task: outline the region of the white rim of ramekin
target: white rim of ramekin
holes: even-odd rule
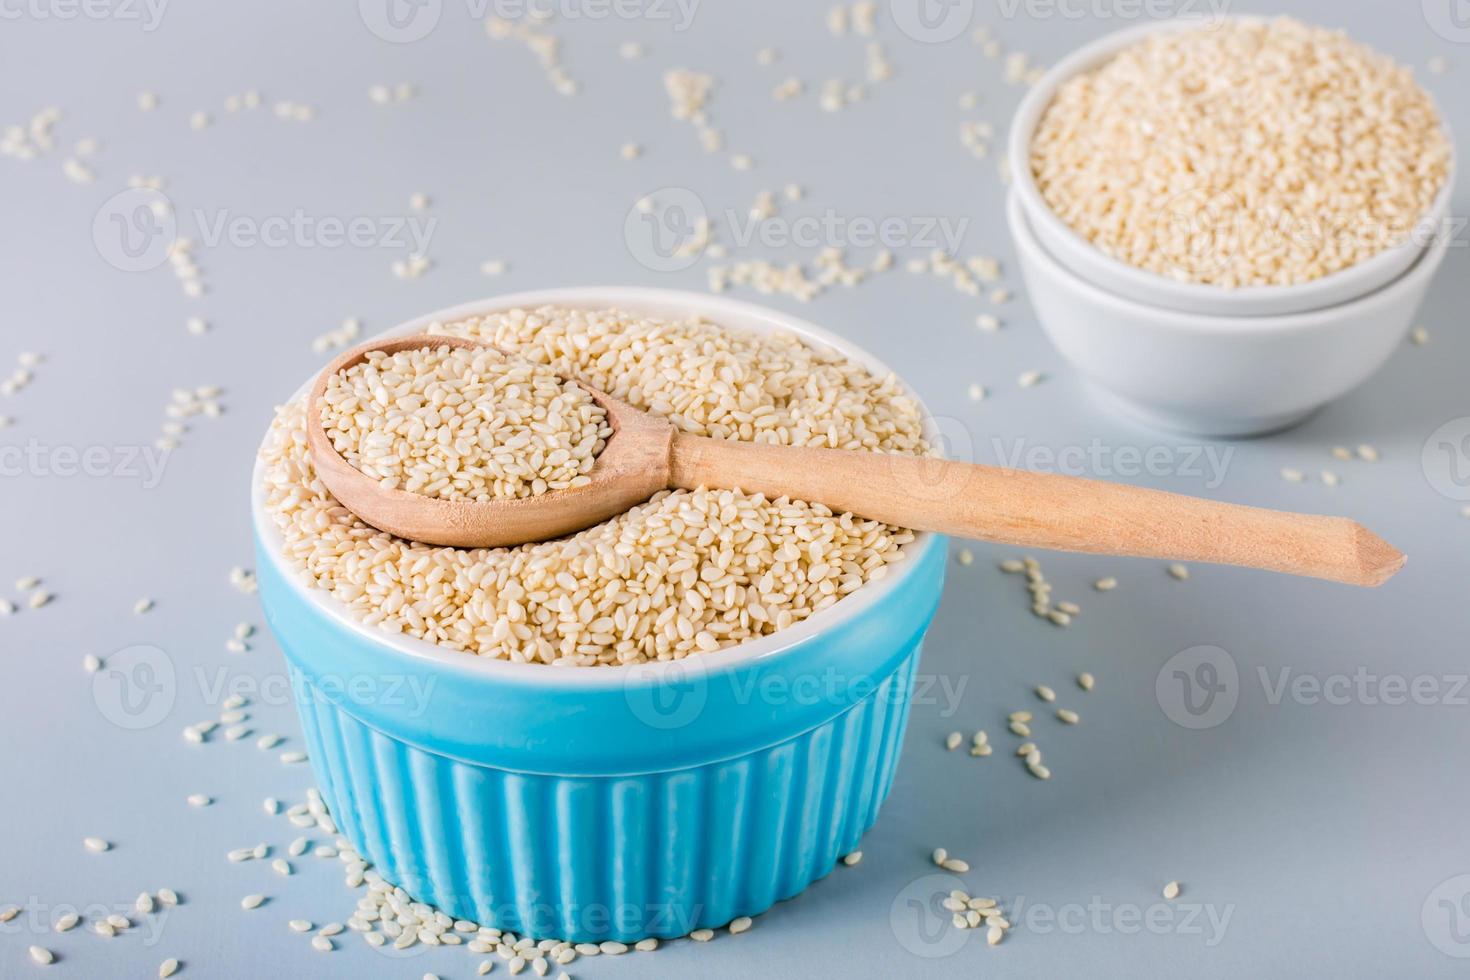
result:
[[[265,506],[264,463],[258,448],[252,472],[251,500],[255,527],[277,572],[290,588],[342,628],[403,655],[445,669],[507,681],[564,688],[626,687],[639,682],[658,683],[665,672],[678,672],[682,678],[726,672],[745,665],[777,657],[843,621],[861,615],[892,592],[941,539],[936,533],[917,531],[903,561],[891,566],[882,580],[867,584],[828,608],[775,633],[714,652],[692,655],[681,659],[589,668],[513,662],[450,649],[422,639],[383,631],[360,621],[343,602],[321,589],[309,585],[283,560],[281,535]],[[880,376],[896,374],[875,356],[842,337],[801,318],[758,304],[689,291],[642,287],[613,286],[553,288],[519,292],[461,304],[415,317],[368,339],[423,332],[430,324],[552,304],[592,309],[616,307],[632,313],[659,316],[674,315],[669,308],[678,307],[682,316],[698,315],[718,323],[722,314],[760,320],[773,329],[789,330],[817,344],[834,348]],[[926,406],[909,385],[899,378],[906,392],[919,404],[926,437],[938,436]],[[308,389],[311,377],[286,400],[295,401]]]
[[[1189,313],[1125,298],[1100,287],[1063,264],[1047,250],[1029,224],[1029,218],[1016,193],[1008,194],[1007,209],[1009,221],[1018,250],[1030,253],[1035,261],[1045,264],[1058,275],[1069,280],[1089,303],[1113,308],[1128,316],[1147,317],[1149,324],[1201,333],[1232,334],[1288,333],[1319,328],[1335,321],[1352,308],[1372,304],[1389,305],[1399,300],[1399,294],[1411,291],[1423,280],[1433,276],[1448,248],[1449,238],[1441,236],[1400,276],[1374,291],[1333,306],[1292,314],[1238,316]]]
[[[1090,253],[1094,261],[1118,278],[1136,286],[1198,304],[1260,303],[1273,299],[1284,302],[1295,296],[1334,292],[1338,286],[1354,279],[1366,280],[1408,248],[1428,252],[1445,234],[1436,226],[1428,246],[1405,240],[1348,267],[1304,283],[1227,288],[1205,283],[1181,282],[1111,257],[1068,225],[1046,202],[1035,183],[1030,167],[1030,145],[1037,125],[1061,85],[1074,76],[1102,64],[1109,57],[1148,35],[1167,31],[1208,30],[1226,21],[1270,21],[1273,15],[1237,14],[1157,21],[1111,32],[1077,49],[1049,69],[1027,92],[1013,115],[1007,144],[1007,159],[1012,175],[1012,184],[1027,215],[1046,226],[1046,231],[1067,241],[1075,248]],[[1437,226],[1448,216],[1457,173],[1457,150],[1447,119],[1433,93],[1425,88],[1450,150],[1450,160],[1445,182],[1413,227],[1431,220]],[[1397,281],[1397,277],[1373,287],[1347,289],[1345,298],[1329,303],[1332,307],[1361,298]],[[1295,316],[1328,306],[1305,307],[1294,313],[1199,314],[1189,310],[1190,315],[1255,317]]]

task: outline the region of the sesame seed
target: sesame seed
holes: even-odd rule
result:
[[[1344,446],[1336,446],[1331,449],[1331,454],[1334,458],[1345,461],[1350,460],[1354,457],[1351,450]]]
[[[247,910],[253,910],[259,908],[266,900],[265,896],[258,894],[250,894],[241,900],[241,908]]]
[[[41,579],[37,576],[29,575],[22,577],[15,582],[15,588],[19,591],[27,591],[34,588],[40,584]]]
[[[1091,692],[1095,684],[1095,678],[1090,672],[1083,672],[1078,675],[1077,680],[1079,687],[1087,692]]]
[[[39,591],[34,593],[29,597],[28,604],[31,609],[38,609],[48,604],[53,597],[49,592]]]
[[[65,913],[57,919],[53,927],[54,931],[58,933],[64,933],[69,931],[76,927],[80,921],[79,915],[72,913]]]
[[[159,903],[165,906],[172,907],[179,905],[180,901],[179,897],[173,889],[169,888],[160,888],[157,893]]]
[[[1054,702],[1056,699],[1055,691],[1047,685],[1036,685],[1035,692],[1040,699],[1047,702]]]
[[[1300,469],[1290,468],[1282,468],[1280,472],[1281,477],[1289,482],[1300,483],[1304,481],[1305,475]]]
[[[689,935],[690,939],[697,942],[708,942],[714,938],[714,932],[712,929],[705,928],[693,930]]]
[[[1369,462],[1376,462],[1380,459],[1380,455],[1377,449],[1371,445],[1367,444],[1359,444],[1357,447],[1357,454],[1363,460]]]
[[[55,960],[55,956],[49,949],[36,945],[31,945],[28,950],[31,960],[38,965],[51,965]]]
[[[146,915],[153,912],[155,907],[155,902],[152,896],[145,891],[139,894],[135,902],[135,909],[139,914]]]
[[[313,925],[309,920],[299,919],[293,919],[288,922],[289,928],[298,933],[305,933],[312,930]]]
[[[949,858],[939,864],[945,870],[956,873],[964,873],[969,871],[970,867],[967,862],[957,858]]]
[[[1329,487],[1337,487],[1340,483],[1340,477],[1333,471],[1324,469],[1321,473],[1322,482]]]
[[[957,554],[957,561],[963,566],[969,566],[973,564],[974,556],[970,549],[966,548],[961,548]]]
[[[1177,881],[1170,881],[1163,888],[1162,894],[1165,899],[1171,901],[1177,898],[1181,892],[1181,884]]]
[[[967,392],[969,397],[972,401],[980,401],[984,399],[987,393],[985,388],[981,384],[973,383],[968,386]]]
[[[144,597],[138,600],[133,607],[133,612],[140,615],[146,613],[152,609],[154,605],[154,599]]]
[[[158,976],[165,979],[173,976],[179,969],[180,963],[177,959],[169,958],[159,965]]]
[[[155,93],[149,91],[139,92],[137,99],[137,104],[140,109],[144,111],[151,111],[157,107],[159,100]]]
[[[322,936],[314,936],[310,943],[313,949],[322,952],[331,952],[335,950],[336,946],[330,938]]]
[[[1032,136],[1029,158],[1041,196],[1073,229],[1109,255],[1170,278],[1223,286],[1285,285],[1318,279],[1381,252],[1397,239],[1388,230],[1410,226],[1426,212],[1448,176],[1453,152],[1432,100],[1407,70],[1345,34],[1284,18],[1225,20],[1206,29],[1154,32],[1062,83]],[[1333,223],[1366,230],[1363,234],[1298,236],[1290,248],[1278,248],[1280,214],[1326,215],[1324,202],[1333,202]],[[1348,141],[1386,117],[1396,121],[1392,137],[1372,140],[1298,180],[1299,160],[1314,156],[1324,141]],[[1023,56],[1007,63],[1007,76],[1022,79],[1030,71]],[[1171,215],[1180,220],[1178,230],[1158,231],[1159,215]],[[1206,188],[1195,180],[1202,172],[1213,176]]]
[[[110,850],[112,845],[106,840],[96,837],[88,837],[83,840],[85,848],[90,851],[96,853],[101,853]]]
[[[947,736],[945,741],[945,745],[948,750],[952,751],[958,748],[963,743],[963,737],[962,733],[958,731],[954,731]]]
[[[1065,708],[1059,708],[1056,712],[1057,718],[1064,723],[1070,725],[1075,725],[1079,723],[1080,719],[1079,715],[1075,711]]]
[[[1036,385],[1042,381],[1045,376],[1039,371],[1033,370],[1029,370],[1018,376],[1018,384],[1022,387],[1031,387]]]
[[[855,866],[861,862],[863,854],[862,850],[857,850],[844,855],[841,860],[844,865],[850,867]]]
[[[1168,574],[1177,580],[1181,581],[1186,580],[1190,577],[1190,572],[1188,567],[1181,563],[1172,563],[1167,568]]]
[[[1411,343],[1417,346],[1423,346],[1428,344],[1430,340],[1430,334],[1427,328],[1423,326],[1415,326],[1410,332],[1409,336]]]
[[[83,663],[84,669],[90,673],[95,673],[100,670],[103,665],[101,660],[96,655],[88,654],[83,657]]]

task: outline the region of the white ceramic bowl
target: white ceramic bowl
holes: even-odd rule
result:
[[[1405,240],[1348,268],[1308,282],[1287,286],[1253,286],[1230,289],[1208,284],[1177,281],[1111,257],[1071,228],[1045,203],[1030,168],[1030,143],[1041,116],[1065,80],[1103,64],[1119,51],[1152,33],[1207,28],[1217,20],[1185,20],[1141,25],[1111,33],[1073,52],[1050,69],[1025,96],[1012,119],[1007,153],[1015,190],[1037,239],[1058,261],[1095,285],[1146,304],[1192,313],[1227,316],[1281,315],[1304,312],[1343,303],[1379,289],[1402,275],[1441,234],[1449,207],[1455,176],[1454,157],[1444,185],[1430,208]],[[1440,112],[1441,124],[1452,147],[1454,141]]]
[[[1291,315],[1238,317],[1191,314],[1133,301],[1096,287],[1048,253],[1030,225],[1018,192],[1008,198],[1007,214],[1028,296],[1047,335],[1071,364],[1125,412],[1157,427],[1214,437],[1261,434],[1290,426],[1356,386],[1381,366],[1404,337],[1434,275],[1449,247],[1442,235],[1406,273],[1383,288],[1352,301],[1324,309]]]

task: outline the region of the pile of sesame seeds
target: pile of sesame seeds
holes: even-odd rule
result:
[[[349,464],[386,487],[440,499],[485,501],[496,498],[522,498],[590,483],[588,474],[611,433],[605,412],[582,386],[560,377],[548,367],[510,358],[494,350],[473,350],[444,346],[394,352],[371,351],[365,360],[329,378],[321,399],[321,421],[335,448]]]
[[[1434,106],[1408,69],[1339,33],[1285,19],[1240,18],[1206,28],[1156,32],[1120,52],[1102,67],[1064,81],[1035,129],[1030,165],[1043,199],[1062,220],[1112,258],[1174,279],[1229,287],[1295,284],[1331,275],[1405,240],[1447,179],[1452,153]]]
[[[776,632],[840,601],[902,560],[912,532],[832,512],[820,505],[730,491],[665,492],[620,517],[566,539],[511,549],[443,549],[398,539],[366,527],[330,496],[314,473],[306,449],[300,400],[280,411],[264,448],[267,511],[274,515],[285,559],[311,582],[342,601],[367,624],[493,658],[568,666],[593,666],[676,659]],[[834,351],[811,348],[792,335],[744,333],[699,320],[667,321],[620,312],[547,308],[520,310],[431,327],[429,332],[477,337],[563,378],[576,379],[667,419],[680,430],[719,439],[888,452],[927,453],[918,407],[892,376],[878,377]]]
[[[319,790],[308,787],[305,801],[284,809],[275,798],[263,801],[267,816],[284,816],[295,828],[321,832],[327,840],[313,845],[311,836],[298,836],[286,847],[287,856],[340,862],[346,887],[358,894],[354,910],[343,920],[317,925],[309,919],[293,918],[285,923],[290,932],[307,936],[312,949],[325,953],[336,952],[343,937],[358,934],[367,945],[405,950],[415,947],[458,947],[481,958],[476,967],[477,975],[489,974],[499,961],[512,976],[528,970],[543,978],[553,969],[590,957],[656,951],[663,943],[651,937],[628,943],[612,940],[594,943],[526,936],[452,916],[413,897],[388,881],[340,835]],[[272,845],[264,843],[234,849],[226,853],[226,862],[237,865],[271,859]],[[270,910],[274,896],[257,892],[244,895],[239,904],[243,911]],[[731,936],[750,931],[754,919],[741,915],[722,927]],[[718,932],[708,927],[694,930],[686,938],[696,942],[709,942]],[[294,870],[284,858],[276,858],[271,865],[280,877],[290,879]]]
[[[1075,617],[1081,613],[1081,608],[1075,602],[1069,601],[1052,602],[1051,597],[1052,586],[1043,573],[1040,562],[1032,557],[1004,559],[999,566],[1000,570],[1008,574],[1023,574],[1026,580],[1027,588],[1031,598],[1031,608],[1034,615],[1060,627],[1070,626]]]

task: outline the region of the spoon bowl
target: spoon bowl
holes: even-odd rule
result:
[[[612,431],[590,474],[591,483],[566,489],[550,490],[534,497],[493,499],[488,501],[448,500],[383,486],[376,478],[366,475],[341,456],[321,422],[321,401],[330,377],[364,362],[371,352],[396,353],[407,350],[444,347],[505,352],[488,343],[467,338],[433,335],[418,335],[368,343],[343,353],[326,367],[315,381],[308,397],[307,440],[312,462],[326,487],[338,501],[369,524],[400,537],[433,545],[463,547],[506,547],[563,537],[623,513],[667,487],[673,425],[577,381],[606,413]]]

